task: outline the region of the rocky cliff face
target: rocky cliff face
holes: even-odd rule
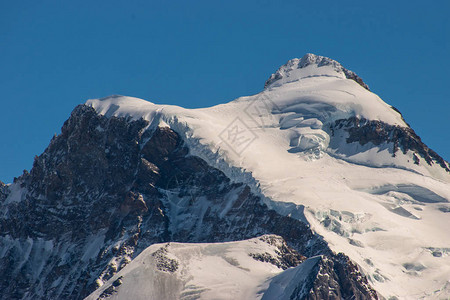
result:
[[[0,203],[4,201],[8,195],[9,194],[9,190],[8,186],[4,184],[4,183],[0,181]]]
[[[316,260],[313,268],[309,276],[304,280],[298,283],[290,294],[289,299],[301,300],[302,299],[312,300],[327,299],[370,299],[377,298],[376,294],[373,290],[369,290],[362,288],[368,285],[367,279],[359,274],[358,268],[343,254],[339,254],[330,259],[328,257],[312,258]],[[353,278],[350,280],[347,278]]]
[[[402,151],[404,155],[410,150],[413,154],[414,163],[419,166],[421,158],[430,166],[436,163],[442,167],[445,171],[450,172],[449,164],[440,156],[422,142],[420,137],[416,134],[412,128],[390,125],[378,120],[370,120],[353,117],[354,118],[336,120],[334,124],[330,128],[333,137],[336,131],[344,131],[348,133],[346,140],[347,144],[356,142],[363,146],[371,142],[373,146],[378,146],[384,143],[390,145],[390,151],[395,158],[397,152]]]
[[[309,285],[310,299],[317,299],[328,291],[337,291],[335,297],[364,299],[377,297],[357,268],[345,255],[333,253],[320,238],[311,231],[308,225],[296,219],[281,215],[271,209],[244,184],[233,182],[221,171],[210,166],[198,157],[190,155],[189,150],[176,132],[166,127],[149,128],[148,121],[113,117],[108,118],[97,114],[93,108],[81,104],[74,109],[71,116],[65,123],[59,136],[54,137],[43,154],[35,158],[31,173],[26,172],[9,187],[0,183],[0,203],[2,212],[0,218],[0,295],[2,299],[82,299],[103,284],[150,245],[163,242],[219,242],[240,240],[275,233],[286,242],[277,259],[254,254],[257,260],[277,261],[282,268],[298,266],[307,257],[323,255],[324,259],[318,272]],[[15,189],[14,198],[8,192]]]

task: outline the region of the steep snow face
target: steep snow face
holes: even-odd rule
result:
[[[349,71],[333,60],[313,55],[307,55],[301,59],[291,60],[267,80],[265,91],[252,96],[239,98],[229,103],[209,108],[190,110],[174,106],[158,105],[134,98],[118,96],[86,102],[99,113],[108,116],[125,116],[135,119],[143,118],[151,122],[149,126],[163,125],[171,127],[183,137],[192,154],[200,157],[237,182],[244,182],[263,198],[268,206],[285,215],[297,216],[289,207],[303,206],[308,221],[316,232],[323,236],[333,250],[344,252],[359,264],[377,290],[385,297],[395,296],[402,298],[447,297],[449,292],[450,264],[450,213],[450,177],[447,163],[425,146],[404,121],[401,115],[351,76]],[[362,124],[373,124],[366,128]]]

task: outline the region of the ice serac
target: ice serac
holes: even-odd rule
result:
[[[137,298],[155,297],[225,299],[231,295],[248,299],[367,299],[374,298],[423,299],[448,298],[450,271],[450,175],[448,162],[426,146],[398,112],[369,90],[360,77],[329,58],[308,54],[302,58],[291,60],[270,77],[261,93],[209,108],[192,109],[156,104],[137,98],[118,96],[90,100],[75,108],[59,134],[36,160],[30,173],[26,172],[11,185],[0,185],[0,291],[2,298],[35,299],[98,299],[121,299],[130,292]]]

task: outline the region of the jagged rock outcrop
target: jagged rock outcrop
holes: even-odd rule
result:
[[[297,285],[290,295],[289,299],[301,300],[305,299],[309,300],[330,299],[372,299],[377,298],[376,292],[370,288],[367,279],[359,273],[358,268],[344,255],[340,253],[331,259],[322,256],[318,258],[313,258],[315,262],[314,268],[308,277]]]
[[[4,201],[5,200],[9,193],[9,189],[7,185],[0,181],[0,203]]]
[[[3,214],[0,218],[0,274],[1,299],[82,299],[108,280],[148,246],[163,242],[220,242],[246,239],[265,234],[278,234],[288,243],[280,245],[280,258],[276,259],[283,268],[300,264],[303,256],[324,255],[336,265],[340,265],[343,271],[334,275],[340,287],[349,295],[355,295],[356,291],[363,290],[369,294],[373,292],[369,286],[359,284],[362,276],[351,262],[341,262],[341,258],[333,254],[323,241],[309,229],[308,225],[296,219],[281,215],[271,209],[243,183],[234,183],[221,171],[210,166],[200,158],[191,155],[178,134],[167,127],[148,128],[148,121],[101,116],[91,107],[81,105],[76,107],[64,125],[61,134],[53,138],[45,152],[35,159],[32,170],[17,179],[14,185],[23,191],[21,200],[2,205]],[[0,198],[7,196],[8,187],[1,185]],[[323,289],[335,288],[327,283],[317,283]]]
[[[286,243],[284,239],[279,236],[273,235],[265,235],[259,238],[260,240],[265,242],[268,244],[276,247],[276,256],[271,255],[267,252],[261,253],[249,253],[249,257],[250,256],[257,261],[268,262],[284,270],[288,268],[296,266],[303,262],[306,258],[293,249]]]
[[[412,128],[387,124],[381,121],[362,119],[355,117],[351,117],[353,118],[336,120],[331,128],[332,136],[336,130],[343,130],[348,132],[347,143],[357,142],[361,145],[365,145],[369,142],[377,146],[384,143],[392,145],[391,152],[394,157],[399,150],[405,154],[409,151],[414,152],[414,164],[420,164],[420,158],[423,158],[428,165],[438,164],[449,173],[450,171],[449,165],[444,159],[422,142],[420,137],[416,134]]]
[[[344,74],[345,78],[353,80],[361,86],[367,90],[370,91],[369,87],[357,74],[352,71],[345,68],[338,62],[330,58],[309,53],[307,53],[300,59],[297,58],[289,60],[286,64],[282,66],[273,74],[269,78],[265,83],[264,87],[266,88],[271,85],[275,82],[285,77],[289,76],[290,72],[296,69],[300,69],[305,68],[311,65],[317,65],[318,68],[325,66],[331,66],[338,73]]]

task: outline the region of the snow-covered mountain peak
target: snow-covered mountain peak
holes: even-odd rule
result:
[[[307,66],[312,64],[316,64],[319,67],[329,65],[333,66],[334,68],[338,68],[342,67],[340,63],[330,58],[310,53],[306,53],[299,61],[298,69],[299,68],[303,68]]]
[[[295,58],[290,60],[269,77],[265,84],[265,88],[280,86],[286,83],[294,82],[306,78],[323,76],[328,77],[334,77],[353,80],[369,91],[369,87],[364,83],[362,79],[353,72],[345,68],[338,62],[330,58],[318,55],[307,53],[301,59]]]
[[[116,95],[88,101],[76,107],[43,154],[35,158],[33,169],[18,178],[10,185],[0,184],[0,299],[81,299],[89,294],[96,299],[184,299],[191,298],[214,299],[377,299],[376,290],[382,299],[450,299],[450,188],[450,164],[423,143],[398,112],[367,88],[359,77],[329,58],[308,54],[283,65],[260,93],[208,108],[188,109],[172,105],[160,105],[136,98]]]

